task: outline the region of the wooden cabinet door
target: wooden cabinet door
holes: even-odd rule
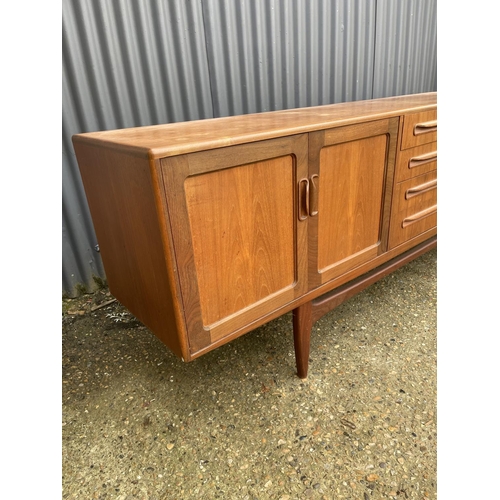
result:
[[[311,264],[309,278],[310,287],[318,286],[374,258],[386,250],[387,243],[398,124],[399,118],[390,118],[311,133],[309,147],[311,215],[309,219],[309,255]]]
[[[187,154],[160,160],[175,253],[176,271],[179,276],[183,305],[191,352],[196,352],[226,336],[257,321],[262,316],[287,303],[307,291],[307,221],[300,217],[298,204],[301,179],[307,178],[307,134]]]

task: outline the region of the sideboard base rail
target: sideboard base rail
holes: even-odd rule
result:
[[[307,378],[310,347],[310,337],[313,324],[326,314],[364,289],[416,258],[437,247],[437,235],[422,243],[367,273],[319,297],[300,306],[293,310],[293,321],[294,343],[297,371],[298,378]]]

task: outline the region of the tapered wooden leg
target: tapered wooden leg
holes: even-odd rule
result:
[[[307,377],[309,357],[310,347],[310,338],[312,326],[312,302],[308,302],[293,310],[293,321],[294,343],[297,371],[298,377],[303,379]]]

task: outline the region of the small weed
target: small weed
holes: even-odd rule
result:
[[[78,297],[79,296],[84,295],[88,293],[87,287],[86,285],[82,283],[79,283],[75,285],[75,291]]]
[[[107,285],[106,280],[98,276],[94,275],[92,275],[92,278],[97,287],[98,290],[101,290],[107,288]]]

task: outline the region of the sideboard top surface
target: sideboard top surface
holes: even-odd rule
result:
[[[437,92],[424,93],[335,104],[208,119],[80,134],[73,136],[73,141],[89,143],[97,146],[121,149],[134,155],[153,159],[247,143],[341,126],[435,108],[437,104]]]

